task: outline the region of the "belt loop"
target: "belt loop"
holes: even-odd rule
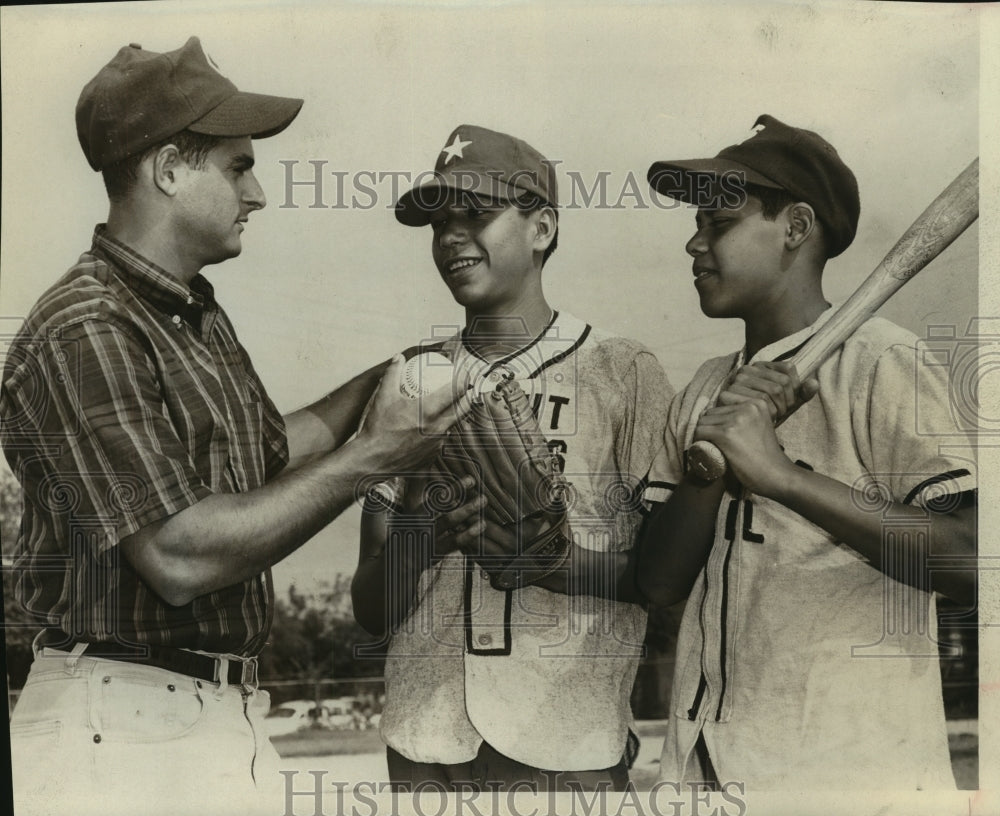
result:
[[[259,686],[259,661],[257,655],[247,659],[244,665],[243,676],[243,683],[244,687],[250,686],[255,693]]]
[[[216,658],[216,665],[217,679],[219,687],[216,693],[216,698],[221,699],[228,687],[229,683],[228,677],[229,659],[223,656]]]
[[[80,657],[87,648],[89,644],[85,642],[78,642],[73,645],[70,655],[66,660],[66,667],[71,670],[75,669]]]

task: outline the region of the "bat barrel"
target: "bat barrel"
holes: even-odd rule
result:
[[[882,305],[900,288],[945,249],[977,219],[979,210],[978,179],[978,157],[934,200],[906,231],[876,268],[861,285],[808,341],[792,359],[800,378],[804,379],[814,372],[830,354],[838,348]]]

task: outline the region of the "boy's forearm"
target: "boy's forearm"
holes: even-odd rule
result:
[[[384,554],[360,564],[352,580],[352,601],[355,619],[368,632],[377,637],[382,637],[390,633],[407,618],[415,605],[420,576],[431,563],[410,564],[402,565],[389,563],[388,555]]]
[[[570,555],[564,568],[535,583],[540,587],[567,595],[588,595],[625,603],[644,604],[646,599],[639,590],[636,579],[637,550],[603,552],[572,545]]]
[[[391,631],[405,619],[414,605],[421,575],[432,562],[430,552],[399,545],[403,542],[390,540],[389,523],[389,511],[366,506],[361,523],[361,551],[358,567],[352,580],[352,601],[356,620],[370,634],[381,636]]]
[[[353,615],[358,624],[370,634],[381,638],[389,629],[386,611],[384,554],[363,560],[358,565],[352,578],[351,589]]]
[[[687,596],[712,547],[718,510],[726,485],[721,479],[709,484],[701,484],[686,476],[666,503],[656,505],[647,517],[639,534],[637,568],[637,587],[650,602],[665,606],[678,602]]]
[[[920,507],[894,502],[886,508],[876,511],[868,510],[856,489],[819,473],[795,469],[795,477],[784,480],[781,486],[769,496],[823,529],[868,559],[873,566],[895,579],[908,584],[940,592],[960,603],[971,605],[975,602],[975,573],[971,570],[939,570],[928,573],[926,561],[914,564],[895,552],[886,560],[884,549],[884,517],[891,515],[894,525],[912,521],[914,528],[929,530],[930,545],[924,556],[932,551],[934,555],[974,556],[976,552],[975,507],[962,508],[950,513],[929,512]],[[912,550],[912,556],[918,557],[919,550]]]

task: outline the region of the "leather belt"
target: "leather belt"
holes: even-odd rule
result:
[[[255,690],[258,685],[258,661],[256,657],[212,656],[170,647],[143,644],[127,645],[112,641],[79,641],[63,633],[50,630],[42,639],[42,646],[70,651],[78,644],[87,644],[83,656],[108,659],[155,667],[218,684],[224,676],[227,684]]]

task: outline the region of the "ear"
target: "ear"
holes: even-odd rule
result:
[[[534,220],[535,228],[535,234],[533,240],[533,250],[540,252],[544,252],[554,240],[558,226],[558,220],[555,210],[549,206],[544,206],[536,211]]]
[[[814,210],[810,205],[804,202],[798,202],[789,206],[786,211],[786,218],[787,222],[785,238],[785,249],[794,250],[802,246],[817,229],[818,224]]]
[[[167,144],[158,150],[144,164],[148,163],[153,182],[160,191],[169,196],[175,196],[179,188],[180,174],[189,168],[174,144]]]

